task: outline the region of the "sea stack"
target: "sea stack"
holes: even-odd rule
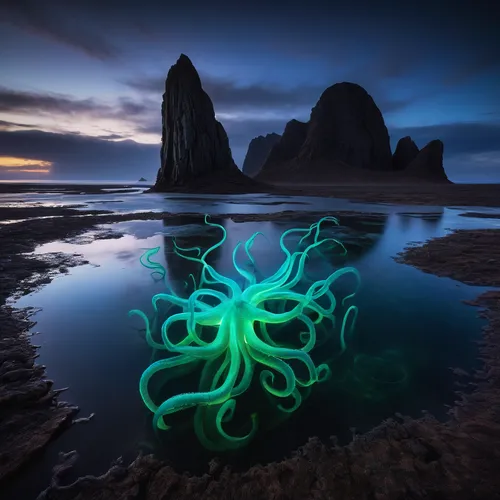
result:
[[[334,182],[347,180],[363,182],[373,178],[377,172],[392,172],[392,156],[388,131],[381,112],[370,95],[359,85],[348,82],[334,84],[326,89],[311,112],[310,120],[306,123],[293,120],[288,123],[281,139],[273,148],[257,178],[261,180],[277,182],[285,181],[290,182]],[[374,175],[362,172],[371,171]]]
[[[176,63],[170,68],[166,81],[161,110],[162,118],[162,133],[161,164],[153,191],[165,191],[189,189],[218,192],[222,188],[227,191],[227,182],[238,187],[240,192],[246,180],[251,181],[240,172],[233,160],[227,135],[221,123],[216,120],[214,109],[211,99],[203,89],[199,75],[189,58],[182,53]]]
[[[403,170],[415,159],[419,152],[419,149],[415,142],[412,140],[410,136],[405,136],[398,141],[395,151],[392,158],[393,170]]]
[[[265,136],[259,136],[251,140],[245,158],[242,169],[243,173],[248,176],[251,177],[255,176],[261,169],[274,145],[281,139],[280,134],[272,133]]]
[[[443,156],[444,146],[442,140],[433,140],[420,150],[415,159],[403,170],[407,175],[411,177],[433,182],[441,182],[450,183],[443,166]]]
[[[299,158],[305,161],[322,160],[342,162],[352,166],[372,170],[392,170],[392,158],[389,135],[382,114],[371,96],[359,85],[347,82],[335,84],[324,91],[316,105],[312,110],[309,124],[307,137],[300,151]]]
[[[272,148],[267,157],[257,177],[265,179],[271,178],[274,180],[279,180],[279,175],[275,176],[277,167],[293,160],[297,157],[304,142],[307,136],[308,123],[293,119],[286,124],[283,134],[277,142]]]

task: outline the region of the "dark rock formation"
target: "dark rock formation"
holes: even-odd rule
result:
[[[216,120],[212,101],[203,89],[199,75],[188,57],[182,54],[174,65],[170,69],[167,77],[162,106],[162,136],[161,163],[154,190],[159,191],[169,191],[173,189],[201,189],[222,188],[221,183],[237,184],[239,188],[244,187],[245,181],[249,181],[248,187],[255,186],[239,170],[233,160],[227,135],[221,123]]]
[[[434,182],[450,182],[443,167],[443,151],[444,149],[443,142],[439,140],[433,140],[426,145],[418,154],[415,158],[403,171],[409,176]]]
[[[147,182],[147,178],[146,180],[144,177],[141,177],[138,182]]]
[[[343,82],[334,85],[325,90],[311,113],[307,137],[300,151],[299,159],[306,162],[314,160],[340,161],[352,166],[374,170],[390,170],[392,163],[389,135],[381,113],[371,96],[360,86],[354,83]]]
[[[344,82],[333,85],[324,91],[316,105],[312,110],[309,122],[303,123],[295,121],[289,122],[281,140],[272,150],[258,177],[262,180],[278,182],[329,182],[333,181],[358,182],[376,182],[380,173],[390,173],[392,169],[392,158],[389,135],[381,113],[372,98],[363,88],[356,84]]]
[[[273,174],[276,166],[288,161],[292,160],[298,156],[301,147],[307,137],[308,124],[294,119],[293,119],[286,124],[283,134],[278,142],[272,148],[258,176],[260,178],[267,178]]]
[[[392,160],[393,170],[403,170],[415,159],[419,152],[419,150],[417,146],[410,136],[407,136],[400,139],[397,144]]]
[[[258,173],[265,162],[272,148],[282,137],[274,132],[265,136],[259,136],[251,140],[243,165],[242,170],[244,174],[253,177]]]

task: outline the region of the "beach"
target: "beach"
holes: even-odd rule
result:
[[[480,355],[484,366],[476,373],[456,372],[457,382],[464,386],[464,392],[457,392],[457,401],[449,410],[449,419],[443,423],[425,412],[420,419],[396,415],[365,434],[354,435],[351,443],[341,446],[334,440],[323,442],[313,436],[291,456],[279,462],[253,466],[247,471],[235,472],[213,460],[206,475],[196,476],[186,474],[152,456],[140,456],[130,464],[118,462],[100,477],[84,477],[69,485],[63,485],[64,475],[76,458],[78,450],[63,457],[60,465],[55,468],[52,483],[40,497],[48,500],[148,498],[274,498],[326,498],[365,499],[429,498],[486,499],[497,498],[500,487],[500,457],[495,443],[500,442],[500,291],[492,290],[478,296],[470,305],[478,308],[487,321],[480,347]],[[36,365],[37,348],[25,334],[32,325],[29,311],[14,310],[6,301],[8,297],[21,295],[49,284],[53,278],[87,262],[82,256],[61,253],[29,254],[39,245],[57,240],[79,243],[91,230],[93,239],[118,239],[122,234],[101,225],[134,220],[165,220],[178,214],[164,211],[124,213],[65,206],[22,206],[22,202],[0,207],[0,271],[0,287],[2,338],[1,360],[0,433],[0,482],[13,476],[51,441],[71,425],[78,425],[78,401],[65,402],[57,381],[46,380],[44,367]],[[500,287],[500,229],[463,229],[409,248],[393,257],[399,262],[432,274],[479,286]],[[496,185],[403,186],[351,186],[303,187],[300,195],[342,198],[385,204],[473,207],[500,207],[500,187]],[[137,190],[137,186],[26,185],[0,184],[0,192],[16,197],[31,191],[102,195]],[[291,220],[305,215],[299,210],[255,214],[235,213],[221,214],[237,222]],[[485,214],[471,210],[465,217],[499,217],[496,213]],[[308,212],[309,217],[339,214],[339,212]],[[283,195],[298,195],[298,191],[281,186]],[[183,213],[199,219],[203,213]],[[340,215],[349,216],[357,213],[345,211]],[[376,221],[379,214],[368,215]]]

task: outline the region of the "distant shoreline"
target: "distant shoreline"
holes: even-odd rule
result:
[[[420,183],[415,185],[401,184],[342,184],[330,185],[326,184],[316,185],[275,185],[273,191],[268,193],[271,196],[309,196],[313,197],[340,198],[356,202],[386,203],[410,205],[457,206],[469,206],[500,207],[500,184],[432,184]],[[55,189],[65,194],[105,194],[109,188],[115,194],[142,190],[146,191],[152,184],[144,183],[106,183],[84,184],[60,183],[56,184],[44,183],[13,183],[0,181],[0,193],[28,193],[33,191],[49,193]],[[250,191],[246,192],[239,191],[235,193],[231,192],[230,186],[219,186],[210,191],[209,187],[201,192],[179,188],[172,190],[171,195],[183,194],[191,196],[202,195],[229,195],[254,194]],[[168,192],[154,194],[168,196]]]

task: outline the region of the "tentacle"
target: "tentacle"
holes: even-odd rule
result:
[[[160,249],[159,245],[158,247],[153,248],[145,250],[147,251],[139,258],[141,264],[145,267],[149,269],[153,269],[155,273],[159,273],[162,277],[166,277],[166,270],[162,264],[152,261],[151,262],[151,257],[157,253]]]
[[[237,252],[241,245],[241,241],[239,241],[235,246],[235,247],[232,254],[232,259],[233,265],[236,271],[250,284],[256,283],[255,282],[255,277],[248,271],[247,271],[239,266],[236,261],[236,256]]]
[[[135,315],[141,317],[144,321],[146,325],[146,341],[152,348],[160,350],[166,350],[167,348],[165,345],[157,342],[152,338],[149,319],[144,312],[139,310],[135,309],[129,311],[128,314],[129,317]]]
[[[189,319],[191,313],[178,313],[169,317],[162,326],[162,340],[170,351],[175,352],[182,353],[206,359],[218,356],[227,348],[229,335],[228,328],[219,327],[219,331],[216,337],[212,342],[202,346],[194,346],[186,345],[194,340],[192,335],[189,331],[185,338],[177,344],[173,344],[168,337],[168,331],[171,325],[177,321],[185,321]],[[221,316],[214,310],[207,313],[197,313],[196,318],[196,322],[201,325],[208,326],[215,326],[219,325]]]
[[[271,384],[274,382],[275,374],[268,370],[263,370],[260,374],[260,381],[265,390],[276,397],[288,397],[293,391],[295,387],[295,376],[291,367],[285,362],[279,358],[267,355],[256,349],[250,348],[251,356],[258,362],[273,369],[284,377],[285,383],[285,388],[281,390],[273,388]]]
[[[217,414],[216,419],[216,426],[218,431],[222,437],[234,446],[239,447],[248,443],[254,436],[258,427],[257,413],[251,413],[251,430],[245,435],[240,437],[228,435],[222,427],[222,421],[226,422],[232,420],[236,403],[234,399],[231,399],[223,403]]]
[[[296,388],[295,388],[291,395],[293,397],[294,401],[294,402],[293,406],[289,408],[285,408],[281,403],[276,406],[282,411],[287,413],[291,413],[298,409],[302,401],[302,397],[298,389]]]
[[[354,315],[350,328],[350,332],[353,331],[358,314],[358,308],[353,305],[349,307],[344,315],[341,327],[340,340],[341,346],[341,350],[343,353],[346,349],[345,334],[345,329],[348,317],[352,310]]]
[[[306,386],[312,384],[317,381],[317,373],[316,368],[312,360],[308,354],[301,350],[270,346],[265,343],[258,338],[252,328],[248,328],[245,333],[245,338],[251,348],[270,357],[286,359],[295,359],[304,363],[308,370],[310,379],[307,381],[300,381],[301,384]],[[295,380],[299,383],[299,379]]]
[[[243,360],[244,368],[240,382],[235,386],[231,394],[232,397],[236,397],[244,393],[250,387],[253,375],[254,367],[254,360],[249,353],[247,346],[242,335],[238,335],[237,341]]]
[[[153,375],[160,371],[173,368],[179,366],[189,363],[196,363],[198,360],[189,356],[184,355],[180,355],[174,357],[157,361],[149,366],[143,373],[140,379],[139,387],[139,391],[146,406],[151,412],[155,413],[158,409],[158,405],[155,404],[150,395],[148,388],[149,382]],[[158,428],[165,430],[169,428],[162,419],[159,423]]]
[[[230,368],[227,377],[221,386],[212,391],[192,393],[186,393],[173,396],[161,404],[155,413],[153,421],[153,426],[158,427],[160,421],[166,415],[197,405],[207,405],[220,404],[229,399],[234,386],[241,362],[241,356],[237,344],[236,338],[229,336]],[[228,330],[226,325],[221,325],[224,330]]]

